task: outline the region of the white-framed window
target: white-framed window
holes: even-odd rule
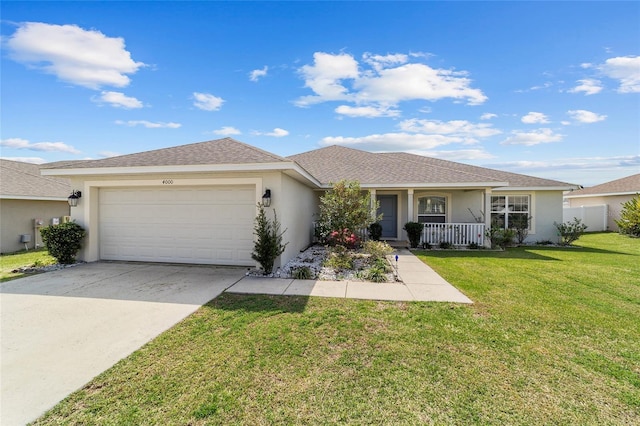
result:
[[[527,223],[527,229],[531,229],[531,199],[530,195],[491,195],[491,224],[503,229],[510,228],[516,228]]]
[[[447,207],[447,198],[444,196],[428,195],[426,196],[422,196],[418,198],[418,223],[446,223]]]

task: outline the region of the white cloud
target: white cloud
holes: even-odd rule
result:
[[[320,52],[314,53],[314,65],[305,65],[298,70],[302,75],[305,81],[305,86],[311,89],[317,95],[306,96],[299,99],[296,103],[299,106],[308,106],[312,104],[335,100],[346,100],[352,98],[348,93],[348,89],[341,84],[341,81],[345,79],[356,79],[359,75],[357,61],[350,55],[344,53],[336,55]]]
[[[600,115],[596,113],[590,111],[584,110],[570,110],[566,113],[570,116],[576,121],[582,123],[593,123],[603,121],[608,117],[605,115]]]
[[[385,117],[396,117],[400,115],[400,111],[395,109],[390,109],[389,107],[379,106],[355,106],[341,105],[335,109],[335,112],[339,114],[344,115],[351,117],[364,117],[368,118]]]
[[[262,132],[254,131],[253,134],[256,135],[266,136],[275,137],[283,137],[289,135],[289,133],[287,130],[280,128],[274,128],[273,131],[269,132]]]
[[[499,115],[492,113],[485,113],[481,115],[480,119],[483,120],[488,120],[494,118],[495,118]]]
[[[262,77],[266,77],[268,70],[268,66],[266,66],[262,69],[258,69],[254,70],[249,73],[249,77],[251,81],[256,82]]]
[[[424,134],[412,134],[404,132],[396,133],[374,134],[361,137],[345,137],[341,136],[331,137],[326,137],[321,140],[321,145],[327,146],[331,145],[356,146],[360,149],[371,151],[422,151],[432,149],[436,147],[456,143],[463,143],[464,139],[460,137],[435,134],[428,135]]]
[[[224,102],[224,99],[215,96],[211,94],[196,92],[193,93],[194,102],[194,106],[202,110],[209,111],[215,111],[219,110]]]
[[[613,168],[618,170],[623,167],[637,167],[640,163],[640,154],[633,156],[594,157],[587,157],[565,158],[556,160],[534,161],[525,160],[491,164],[485,166],[501,169],[511,169],[535,171],[548,170],[592,170]]]
[[[369,53],[366,53],[362,55],[363,60],[377,70],[393,65],[406,63],[408,60],[408,56],[405,54],[399,54],[377,55]]]
[[[561,141],[564,135],[554,133],[550,128],[541,128],[533,131],[527,132],[512,131],[512,135],[500,143],[503,145],[520,145],[531,146],[546,143],[557,142]]]
[[[113,157],[122,155],[121,153],[112,151],[100,151],[98,154],[102,157]]]
[[[176,129],[181,127],[181,123],[167,122],[152,122],[145,120],[131,120],[127,121],[117,120],[114,124],[129,126],[127,127],[143,126],[147,128],[167,128]]]
[[[521,118],[521,122],[528,124],[540,124],[549,123],[548,117],[544,114],[539,112],[529,112],[529,113]]]
[[[74,154],[79,154],[80,151],[71,146],[61,142],[44,142],[32,143],[27,140],[20,138],[8,138],[0,141],[0,145],[8,148],[29,150],[34,151],[57,152],[64,152]]]
[[[355,81],[353,86],[357,91],[357,99],[362,102],[374,102],[394,105],[400,101],[421,100],[435,101],[446,98],[451,98],[461,100],[466,98],[468,105],[478,105],[486,101],[487,97],[479,90],[470,87],[471,80],[466,77],[467,73],[441,69],[434,69],[425,64],[411,63],[394,68],[381,69],[376,75],[364,75]]]
[[[601,72],[610,78],[617,80],[619,80],[620,85],[618,89],[618,93],[640,93],[640,56],[627,56],[625,57],[617,57],[606,60],[604,64],[601,64],[598,68]]]
[[[447,98],[466,101],[470,106],[484,103],[488,98],[478,89],[471,88],[471,81],[464,72],[432,68],[425,64],[408,61],[410,56],[415,59],[420,56],[399,54],[387,55],[377,55],[365,53],[362,65],[351,55],[343,53],[335,54],[316,52],[314,56],[314,64],[301,66],[300,73],[305,81],[305,86],[311,89],[315,94],[299,98],[296,102],[297,106],[305,107],[313,104],[331,101],[355,102],[358,108],[369,106],[380,108],[394,107],[401,101],[422,100],[436,101]]]
[[[9,160],[20,162],[36,164],[43,164],[47,162],[48,161],[40,157],[8,157],[2,156],[0,158],[4,159]]]
[[[593,79],[582,79],[578,81],[579,85],[568,91],[574,93],[584,92],[585,95],[591,95],[599,93],[603,88],[600,80]]]
[[[131,81],[127,74],[133,74],[146,64],[132,60],[131,55],[125,48],[124,39],[119,37],[109,37],[96,30],[86,30],[74,25],[55,25],[37,22],[20,23],[16,32],[7,39],[6,45],[13,60],[54,75],[61,80],[74,84],[98,90],[102,86],[126,87]]]
[[[501,131],[492,127],[492,124],[486,123],[475,124],[465,120],[455,120],[444,122],[438,120],[416,119],[410,119],[399,122],[399,128],[404,131],[416,133],[453,135],[459,137],[467,143],[473,143],[478,141],[474,138],[485,138],[502,133]]]
[[[221,128],[213,131],[214,134],[220,135],[224,136],[237,135],[241,134],[241,131],[233,127],[229,126],[224,126]]]
[[[129,97],[120,92],[107,91],[103,91],[99,97],[92,99],[94,102],[101,103],[107,103],[114,107],[118,107],[126,109],[134,109],[143,107],[143,103],[137,99],[133,97]]]

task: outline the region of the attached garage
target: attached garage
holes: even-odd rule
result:
[[[110,260],[233,265],[254,266],[255,262],[250,258],[253,247],[253,223],[256,213],[256,185],[230,185],[226,186],[180,187],[99,188],[99,250],[101,259]]]

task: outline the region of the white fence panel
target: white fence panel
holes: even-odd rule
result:
[[[603,204],[601,205],[573,207],[565,207],[563,210],[563,222],[568,222],[572,221],[576,218],[580,219],[582,223],[588,225],[587,232],[595,232],[607,230],[608,205]]]
[[[442,242],[447,242],[456,245],[468,245],[473,243],[479,246],[484,245],[484,241],[485,225],[474,223],[425,223],[422,235],[422,243],[434,244],[438,244]]]

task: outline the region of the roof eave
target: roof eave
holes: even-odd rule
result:
[[[499,191],[561,191],[574,190],[580,187],[576,185],[567,185],[565,186],[559,185],[555,186],[506,186],[493,189]]]
[[[565,195],[565,198],[580,198],[597,197],[616,196],[635,195],[639,193],[640,193],[640,191],[626,191],[622,192],[599,193],[583,194],[571,195],[569,194]]]
[[[17,195],[0,194],[0,199],[4,199],[7,200],[11,199],[15,200],[38,201],[67,201],[69,197],[41,196]]]
[[[186,173],[209,172],[259,171],[281,170],[291,168],[295,163],[289,162],[275,162],[273,163],[257,163],[235,164],[214,164],[192,165],[139,166],[129,167],[109,167],[87,168],[49,169],[41,169],[42,175],[53,176],[65,176],[69,177],[87,175],[128,175],[158,173]]]

